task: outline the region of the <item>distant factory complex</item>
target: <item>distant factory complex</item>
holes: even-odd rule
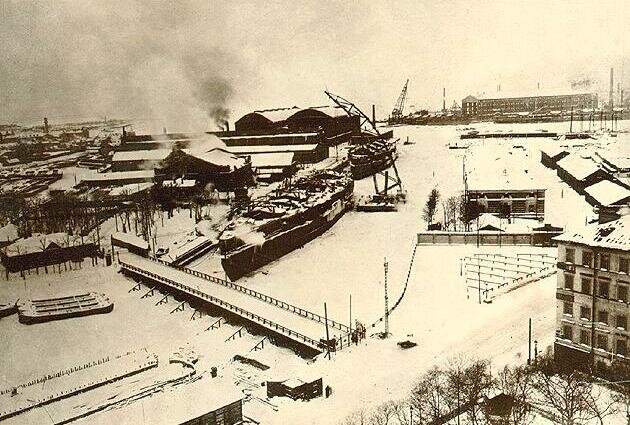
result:
[[[598,100],[596,95],[588,93],[580,93],[576,94],[538,94],[518,96],[509,95],[500,95],[484,97],[478,97],[470,95],[466,97],[462,100],[462,114],[466,116],[491,116],[496,114],[513,113],[521,113],[525,112],[532,113],[549,113],[553,112],[560,113],[570,111],[572,108],[576,110],[589,109],[593,109],[598,107]]]

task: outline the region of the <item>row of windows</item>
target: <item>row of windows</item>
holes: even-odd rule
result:
[[[626,356],[627,354],[627,343],[625,339],[621,338],[616,339],[609,337],[609,335],[600,333],[596,333],[595,347],[609,352],[613,348],[615,354]],[[591,330],[583,329],[579,330],[579,334],[574,336],[574,328],[570,325],[564,325],[562,329],[562,337],[567,340],[585,345],[592,346],[591,337]],[[612,341],[614,345],[613,347],[609,346]]]
[[[609,325],[626,330],[628,329],[628,319],[626,314],[616,314],[613,322],[608,311],[602,309],[597,311],[597,321]],[[592,317],[592,310],[590,306],[580,305],[579,318],[590,321]],[[574,307],[572,302],[563,302],[563,314],[573,317],[574,313]]]
[[[593,267],[593,251],[583,250],[581,254],[581,264],[589,267]],[[618,271],[628,274],[630,273],[630,258],[620,256],[618,263]],[[599,268],[610,270],[610,254],[599,254]],[[576,263],[575,248],[565,248],[565,261],[571,263]]]
[[[606,281],[600,280],[596,289],[596,294],[597,296],[609,299],[615,299],[627,303],[629,299],[629,289],[627,285],[619,282],[616,286],[616,291],[611,291],[611,284]],[[564,289],[581,292],[582,294],[593,295],[592,279],[581,276],[579,289],[575,282],[575,276],[570,273],[564,273]]]

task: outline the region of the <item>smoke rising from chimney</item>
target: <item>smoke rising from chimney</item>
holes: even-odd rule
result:
[[[166,3],[148,3],[141,0],[100,2],[87,0],[80,3],[68,0],[54,1],[4,1],[2,8],[3,23],[0,36],[3,41],[4,58],[0,65],[0,103],[5,105],[0,112],[0,121],[22,121],[46,115],[58,121],[107,115],[144,119],[158,132],[165,126],[171,131],[203,131],[222,124],[230,116],[228,105],[234,93],[235,77],[244,72],[244,66],[235,53],[239,50],[230,44],[226,31],[217,31],[227,12],[222,7],[203,0],[184,0],[173,7]]]

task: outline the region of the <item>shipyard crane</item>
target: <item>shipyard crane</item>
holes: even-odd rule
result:
[[[392,122],[399,122],[403,116],[403,112],[407,95],[407,92],[409,79],[407,79],[405,84],[392,111],[389,121]]]
[[[389,152],[391,163],[391,167],[394,172],[393,176],[386,170],[380,171],[372,175],[376,197],[387,197],[391,190],[397,188],[397,198],[404,201],[406,196],[402,186],[402,181],[399,175],[395,162],[394,154]],[[339,107],[343,109],[350,117],[359,117],[361,129],[376,140],[380,140],[385,141],[385,137],[379,132],[374,119],[371,119],[360,110],[356,105],[342,97],[331,93],[325,89],[325,94]],[[379,189],[377,174],[383,177],[383,185]]]

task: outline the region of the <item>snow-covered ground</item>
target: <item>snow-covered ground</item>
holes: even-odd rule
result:
[[[554,248],[447,246],[420,246],[417,251],[405,297],[390,319],[390,339],[370,338],[358,345],[311,363],[268,343],[262,351],[248,352],[263,337],[246,334],[235,341],[223,342],[239,328],[227,325],[219,330],[205,331],[215,318],[206,316],[191,322],[192,309],[169,314],[179,303],[169,298],[169,304],[154,306],[161,296],[140,299],[148,289],[128,293],[133,284],[110,267],[84,265],[83,270],[45,276],[30,276],[25,280],[14,278],[0,285],[0,295],[24,297],[41,292],[60,293],[88,287],[108,294],[115,302],[115,310],[109,314],[29,326],[18,324],[16,315],[0,320],[0,364],[0,386],[114,352],[146,347],[163,355],[189,341],[196,345],[202,369],[220,366],[220,375],[233,379],[254,396],[264,399],[266,388],[259,385],[266,380],[319,375],[333,388],[333,396],[305,403],[282,399],[269,400],[276,408],[254,399],[244,405],[244,414],[266,424],[303,423],[337,423],[354,410],[405,396],[418,377],[428,368],[460,354],[491,359],[493,371],[507,363],[524,362],[527,357],[527,324],[530,317],[540,351],[553,343],[555,324],[555,275],[497,297],[492,304],[477,304],[475,298],[467,299],[465,280],[460,274],[460,258],[479,252],[499,252],[510,255],[522,252],[545,252],[555,256]],[[449,150],[447,144],[458,139],[461,132],[456,126],[395,127],[395,135],[403,140],[408,136],[416,144],[399,146],[398,166],[409,200],[395,213],[368,213],[348,212],[334,227],[319,238],[237,283],[322,314],[326,302],[329,315],[344,322],[357,319],[370,326],[384,311],[384,258],[390,267],[387,279],[390,305],[394,303],[403,289],[417,232],[427,228],[420,216],[429,191],[436,185],[445,198],[462,190],[462,156],[466,150]],[[512,141],[484,141],[485,145],[497,142],[494,151],[506,167],[515,166],[508,161],[511,143],[524,146],[528,170],[547,188],[545,222],[569,228],[583,224],[591,210],[586,202],[539,162],[541,140],[516,139]],[[183,211],[157,235],[171,241],[194,229],[187,211]],[[256,359],[272,367],[264,373],[229,361],[236,352]],[[515,129],[567,130],[566,123],[508,126]],[[355,183],[357,197],[372,192],[371,178]],[[193,267],[209,273],[219,263],[215,260],[197,261]],[[409,350],[400,350],[395,343],[409,338],[419,345]],[[247,386],[234,376],[244,373],[255,385]],[[184,397],[183,392],[174,391],[153,397]],[[368,336],[382,330],[382,323],[368,330]],[[495,128],[489,124],[475,125],[478,130]],[[107,411],[97,415],[103,422]],[[473,147],[468,155],[476,155]]]

